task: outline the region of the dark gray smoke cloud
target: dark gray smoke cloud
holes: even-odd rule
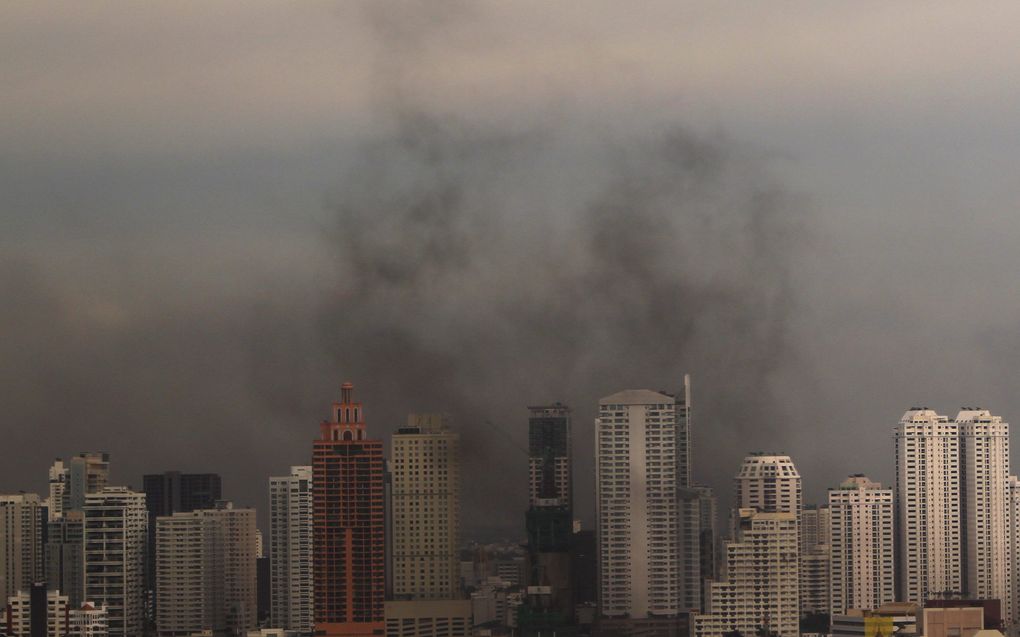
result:
[[[436,52],[462,46],[477,16],[459,5],[373,4],[366,13],[378,48],[372,81],[377,118],[358,143],[319,149],[301,165],[341,166],[326,195],[328,219],[317,235],[291,234],[254,216],[205,222],[186,184],[211,184],[218,169],[213,160],[174,180],[175,163],[106,160],[76,182],[19,173],[21,162],[11,160],[0,182],[5,192],[23,193],[25,236],[48,235],[48,224],[31,220],[38,201],[51,201],[55,215],[76,221],[69,236],[43,243],[53,253],[19,245],[0,264],[0,386],[4,439],[3,490],[42,489],[48,459],[92,448],[112,451],[115,482],[139,484],[141,473],[174,469],[223,472],[229,498],[265,507],[266,476],[309,461],[311,439],[343,379],[354,381],[374,435],[386,437],[412,411],[451,412],[466,444],[465,528],[469,535],[521,534],[526,494],[526,405],[561,400],[575,407],[576,498],[582,517],[591,516],[593,420],[597,398],[628,386],[676,391],[685,372],[695,377],[695,472],[725,495],[740,458],[749,448],[782,448],[790,429],[776,377],[800,378],[793,314],[799,308],[793,269],[809,235],[802,204],[771,176],[767,160],[731,138],[692,134],[679,116],[648,124],[639,108],[615,123],[576,114],[568,102],[522,118],[436,98],[422,78]],[[233,170],[260,182],[286,165],[259,157]],[[237,190],[256,189],[240,177],[231,177]],[[303,251],[317,267],[292,259]]]
[[[676,391],[685,372],[693,373],[696,390],[696,442],[700,477],[725,489],[746,444],[776,442],[786,417],[772,381],[774,373],[798,361],[790,339],[790,318],[796,307],[790,264],[806,238],[801,204],[772,179],[764,162],[732,140],[694,136],[680,123],[621,138],[555,117],[522,123],[478,116],[463,118],[430,108],[411,79],[422,54],[450,36],[451,16],[408,15],[403,4],[399,10],[372,10],[383,50],[377,80],[383,107],[379,128],[392,134],[365,145],[330,197],[337,220],[329,243],[340,279],[321,312],[321,330],[336,367],[353,380],[376,386],[368,391],[371,401],[453,413],[465,440],[468,469],[466,518],[469,528],[514,528],[524,510],[526,405],[561,400],[574,406],[581,510],[589,509],[592,417],[598,397],[629,386]]]

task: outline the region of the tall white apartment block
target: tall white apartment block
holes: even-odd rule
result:
[[[215,509],[180,512],[157,519],[156,540],[157,631],[159,635],[176,636],[210,630],[217,633],[242,634],[256,626],[256,572],[255,511],[251,509],[235,509],[228,503],[222,503]]]
[[[745,635],[774,632],[782,637],[796,637],[799,633],[798,521],[795,512],[765,513],[746,508],[734,512],[734,538],[725,544],[724,580],[710,582],[706,588],[706,613],[694,615],[695,637],[720,637],[735,630]]]
[[[828,493],[830,532],[830,601],[831,615],[845,614],[848,609],[874,610],[895,600],[894,517],[893,490],[860,475],[853,475]]]
[[[894,431],[896,452],[896,472],[895,509],[897,532],[896,540],[898,601],[922,603],[942,593],[963,591],[962,533],[960,440],[958,424],[928,408],[915,408],[906,412]]]
[[[84,494],[85,530],[85,598],[108,608],[108,634],[112,637],[133,637],[144,633],[145,584],[144,571],[147,528],[147,515],[145,493],[135,492],[123,487],[104,487],[97,492]]]
[[[270,535],[269,540],[271,579],[271,601],[270,622],[273,627],[305,633],[313,631],[314,609],[312,559],[313,542],[312,509],[312,466],[293,466],[289,476],[270,477]]]
[[[684,545],[682,519],[679,503],[682,465],[680,456],[682,431],[677,414],[677,400],[674,396],[647,390],[626,390],[600,399],[596,426],[596,495],[599,554],[599,607],[601,615],[612,618],[672,617],[685,610],[681,554],[677,547]]]
[[[68,471],[62,459],[57,458],[51,466],[49,470],[48,479],[48,497],[46,501],[46,505],[48,509],[48,520],[53,521],[62,517],[68,475]]]
[[[37,494],[0,495],[0,600],[5,601],[19,591],[28,591],[32,584],[42,580],[44,572],[42,502]]]
[[[108,637],[108,609],[104,606],[98,607],[90,602],[86,602],[76,609],[71,609],[68,613],[69,637]]]
[[[391,438],[391,488],[393,597],[399,600],[447,600],[459,597],[459,562],[460,492],[461,474],[459,453],[461,437],[450,429],[447,419],[439,414],[411,414],[405,427],[400,428]]]
[[[1002,601],[1002,615],[1010,622],[1014,617],[1013,601],[1011,592],[1009,490],[1009,425],[1000,418],[983,409],[963,409],[956,417],[960,438],[962,494],[964,585],[968,594],[978,599],[998,599]]]

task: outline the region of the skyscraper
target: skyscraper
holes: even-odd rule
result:
[[[269,553],[271,598],[270,605],[270,622],[273,627],[306,633],[312,633],[314,621],[314,606],[312,561],[313,557],[312,544],[313,525],[312,510],[312,466],[293,466],[288,476],[271,477],[269,481],[271,514],[270,519]]]
[[[801,614],[825,614],[829,612],[830,602],[830,546],[829,542],[830,512],[828,506],[806,505],[801,510],[800,603]]]
[[[695,637],[721,637],[734,631],[747,635],[775,633],[781,637],[795,637],[799,634],[798,579],[798,524],[795,512],[764,513],[752,508],[743,508],[734,512],[734,539],[725,543],[724,580],[709,582],[706,592],[707,612],[694,616]]]
[[[122,487],[104,487],[99,492],[86,494],[84,506],[85,528],[85,599],[108,607],[109,637],[133,637],[143,634],[144,622],[145,586],[144,578],[147,519],[145,495]]]
[[[923,603],[938,594],[963,591],[961,535],[962,518],[960,491],[960,438],[957,424],[927,408],[915,408],[906,412],[895,429],[896,469],[895,511],[897,531],[895,552],[897,557],[898,600],[908,602]]]
[[[45,550],[45,578],[50,590],[58,590],[68,597],[70,609],[79,608],[84,601],[84,513],[80,511],[68,511],[60,517],[49,522]]]
[[[826,596],[820,592],[824,585],[825,574],[817,572],[827,567],[816,552],[805,559],[802,553],[801,518],[803,514],[801,478],[789,455],[754,453],[746,456],[735,479],[735,504],[738,508],[733,514],[741,516],[730,521],[735,525],[743,519],[742,510],[752,509],[764,513],[788,513],[794,516],[797,539],[797,558],[792,568],[798,583],[798,590],[795,596],[799,609],[801,597],[807,598],[811,612],[817,611],[819,606],[826,605]],[[802,565],[811,569],[805,578],[801,577]],[[738,529],[732,528],[732,536],[738,537]]]
[[[964,586],[968,594],[979,599],[1001,599],[1003,617],[1010,622],[1015,618],[1011,591],[1009,497],[1009,424],[984,409],[963,409],[956,417],[960,438],[962,497],[963,562],[965,575]]]
[[[110,458],[109,454],[102,452],[83,452],[71,458],[64,464],[66,472],[62,507],[63,511],[72,510],[80,510],[84,507],[87,494],[98,492],[108,485]]]
[[[571,567],[570,548],[573,531],[572,440],[570,408],[560,403],[550,405],[529,407],[529,507],[525,516],[528,544],[529,568],[527,585],[544,587],[541,601],[533,595],[523,616],[526,624],[523,628],[524,632],[550,630],[553,625],[561,625],[571,620],[574,606]]]
[[[313,442],[313,510],[315,629],[317,635],[344,635],[348,637],[383,634],[384,629],[385,561],[384,467],[382,441],[367,438],[362,405],[353,401],[353,385],[345,382],[341,388],[341,401],[333,403],[331,418],[320,425],[320,438]]]
[[[177,513],[157,519],[157,628],[159,635],[170,637],[210,630],[216,633],[243,635],[256,626],[256,596],[255,513],[254,509],[236,509],[229,503],[220,501],[216,508]]]
[[[169,471],[161,474],[148,474],[143,477],[143,489],[145,493],[149,524],[147,548],[147,588],[152,592],[155,588],[156,521],[159,517],[171,515],[176,512],[189,512],[197,510],[212,509],[221,498],[221,477],[216,473],[188,474],[177,471]]]
[[[56,458],[49,470],[48,497],[47,496],[46,504],[48,511],[48,517],[50,521],[60,518],[63,514],[63,509],[68,476],[68,470],[61,458]]]
[[[833,615],[846,613],[848,609],[874,610],[895,600],[894,517],[893,490],[860,475],[853,475],[828,493],[829,510],[830,572],[830,611]]]
[[[786,455],[755,453],[745,457],[739,472],[734,480],[736,508],[741,509],[752,508],[762,512],[783,512],[792,513],[799,518],[802,512],[802,489],[800,476],[790,457]]]
[[[391,463],[392,547],[393,593],[396,600],[449,600],[460,596],[459,569],[460,481],[459,435],[451,430],[445,417],[438,414],[413,414],[408,417],[407,425],[398,429],[391,439],[392,450]]]
[[[677,407],[679,401],[674,396],[647,390],[626,390],[600,399],[596,426],[596,501],[600,564],[599,608],[602,617],[654,618],[675,617],[684,610],[682,560],[677,547],[684,544],[682,518],[678,505],[682,480],[681,440],[684,433]]]
[[[28,591],[32,584],[42,580],[44,571],[43,542],[43,505],[38,495],[21,493],[12,495],[0,495],[0,599],[4,604],[8,598],[19,591]]]

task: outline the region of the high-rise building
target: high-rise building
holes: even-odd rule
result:
[[[159,517],[168,516],[178,512],[187,512],[214,508],[222,496],[222,478],[216,473],[188,474],[173,470],[159,474],[148,474],[143,476],[143,489],[145,493],[149,521],[147,551],[147,588],[151,591],[155,590],[155,578],[156,522]]]
[[[293,466],[288,476],[270,477],[270,521],[269,554],[271,599],[270,604],[270,624],[274,627],[304,633],[312,633],[314,621],[313,570],[312,466]]]
[[[725,543],[724,577],[722,581],[712,581],[706,585],[706,613],[694,615],[695,637],[719,637],[736,631],[744,635],[775,633],[781,637],[797,637],[799,630],[798,524],[796,512],[763,513],[751,507],[734,512],[734,539]]]
[[[84,593],[84,512],[78,510],[69,512],[49,522],[45,550],[45,578],[50,590],[58,590],[67,596],[70,609],[79,608],[85,600]]]
[[[459,569],[460,483],[459,435],[451,430],[446,417],[438,414],[413,414],[408,417],[407,425],[398,429],[391,439],[391,484],[393,597],[397,600],[451,600],[460,596]]]
[[[525,515],[529,570],[526,585],[542,588],[542,595],[529,596],[522,617],[524,635],[553,630],[572,621],[574,610],[573,586],[570,551],[573,532],[573,506],[571,409],[565,405],[556,403],[551,405],[529,407],[529,507]]]
[[[99,492],[85,494],[84,507],[85,529],[85,598],[108,608],[108,632],[111,637],[133,637],[143,634],[145,602],[145,551],[147,516],[144,493],[135,492],[123,487],[104,487]]]
[[[341,388],[341,400],[332,404],[331,419],[320,424],[320,438],[313,442],[313,563],[315,602],[315,631],[317,635],[343,635],[347,637],[383,634],[385,628],[383,607],[386,578],[384,488],[384,465],[382,441],[367,438],[362,404],[353,401],[353,385],[345,382]]]
[[[965,577],[964,590],[977,599],[1001,599],[1003,617],[1011,623],[1014,617],[1010,561],[1009,478],[1009,425],[1000,418],[983,409],[962,409],[956,418],[960,439],[962,498],[963,561]]]
[[[895,429],[896,465],[895,513],[897,530],[895,551],[898,562],[896,572],[899,601],[922,603],[939,594],[963,592],[962,532],[960,446],[959,428],[957,424],[927,408],[915,408],[906,412]]]
[[[49,470],[49,476],[48,497],[45,503],[48,510],[49,521],[59,519],[63,514],[63,508],[68,476],[68,470],[61,458],[56,458]]]
[[[220,501],[215,509],[199,510],[157,518],[156,626],[159,635],[169,637],[205,631],[241,635],[256,627],[256,596],[255,513],[254,509],[237,509],[227,502]]]
[[[894,517],[893,490],[858,474],[851,476],[837,488],[829,490],[830,594],[830,611],[832,615],[842,615],[853,609],[870,611],[895,601]]]
[[[829,567],[830,557],[829,532],[830,512],[828,506],[806,505],[801,510],[801,549],[800,580],[800,608],[802,614],[828,614],[830,605],[829,597],[830,579]]]
[[[717,516],[718,502],[712,489],[702,485],[696,485],[692,487],[699,493],[699,533],[700,581],[717,579],[719,570],[718,566],[719,548],[718,515]],[[704,592],[702,589],[700,603],[698,608],[705,608]]]
[[[793,513],[799,519],[802,512],[802,489],[800,476],[790,457],[786,455],[756,453],[746,456],[735,480],[735,500],[738,510],[751,508],[765,513],[782,512]]]
[[[62,511],[73,510],[81,510],[85,505],[86,495],[99,492],[108,484],[110,457],[108,453],[100,452],[83,452],[71,458],[64,464],[66,473],[62,507]]]
[[[33,583],[28,589],[18,591],[7,599],[6,628],[10,637],[65,637],[69,634],[68,619],[68,598],[57,591],[47,591],[46,583]]]
[[[1007,490],[1008,499],[1007,510],[1009,521],[1009,543],[1010,554],[1009,563],[1010,569],[1011,605],[1014,612],[1014,624],[1017,620],[1016,615],[1020,614],[1020,479],[1012,475],[1008,477]]]
[[[689,374],[685,374],[683,378],[683,386],[676,398],[674,406],[677,429],[678,480],[680,488],[687,488],[693,486],[693,446],[691,426],[691,379]]]
[[[68,622],[69,628],[68,637],[108,637],[108,609],[104,606],[97,606],[90,602],[86,602],[77,608],[72,608],[68,613]]]
[[[677,547],[689,544],[682,537],[685,515],[679,510],[682,464],[681,457],[683,430],[681,421],[686,409],[677,409],[682,400],[667,394],[646,390],[626,390],[600,399],[596,426],[596,501],[600,564],[599,573],[599,613],[608,618],[640,618],[673,617],[686,610],[684,586],[683,561]]]
[[[805,559],[801,548],[803,544],[801,540],[801,517],[803,513],[801,477],[790,457],[786,455],[759,453],[754,453],[745,457],[735,480],[735,515],[741,515],[740,510],[751,509],[765,513],[789,513],[795,515],[798,543],[798,553],[800,557],[794,567],[799,585],[803,588],[798,593],[798,607],[801,608],[801,597],[805,598],[809,612],[823,612],[827,606],[827,595],[823,593],[826,563],[818,553],[818,545],[811,546],[814,552]],[[734,518],[730,523],[735,526],[742,518]],[[735,538],[737,529],[733,527],[730,534]],[[802,565],[808,569],[802,578]]]
[[[28,591],[34,583],[42,580],[44,572],[43,541],[44,507],[38,495],[21,493],[12,495],[0,495],[0,600],[5,600],[19,591]]]

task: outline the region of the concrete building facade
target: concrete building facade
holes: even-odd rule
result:
[[[147,514],[144,494],[121,487],[104,487],[99,492],[86,494],[84,506],[85,532],[85,598],[108,608],[108,632],[111,637],[134,637],[143,633],[145,601],[145,547],[147,531]]]
[[[411,414],[405,426],[400,428],[391,437],[391,505],[393,594],[395,600],[449,600],[459,597],[460,491],[461,482],[460,435],[450,429],[448,418],[440,414]]]
[[[596,424],[596,496],[599,551],[599,613],[606,618],[674,617],[685,610],[682,567],[680,551],[682,526],[679,505],[682,465],[680,456],[682,431],[678,420],[676,396],[647,390],[625,390],[601,399]]]
[[[893,489],[886,488],[862,475],[852,475],[835,489],[829,489],[830,557],[830,611],[832,615],[845,614],[851,609],[870,611],[895,601],[894,505]]]
[[[304,633],[311,633],[314,623],[314,607],[312,563],[313,553],[312,490],[312,466],[293,466],[289,476],[270,477],[270,523],[269,554],[271,598],[270,607],[270,623],[272,627]]]
[[[43,504],[38,495],[21,493],[9,495],[0,495],[0,600],[5,600],[20,591],[28,591],[34,582],[43,581],[44,571],[43,538]]]
[[[706,612],[694,616],[695,637],[719,637],[735,630],[746,635],[774,632],[782,637],[797,637],[799,633],[799,606],[798,529],[797,516],[795,512],[763,513],[751,508],[735,511],[735,538],[725,543],[724,580],[710,582],[706,588]]]
[[[896,523],[897,588],[899,601],[922,603],[940,594],[962,592],[964,587],[962,545],[961,477],[959,428],[955,422],[927,408],[913,408],[905,413],[894,431],[896,455],[895,519]]]

